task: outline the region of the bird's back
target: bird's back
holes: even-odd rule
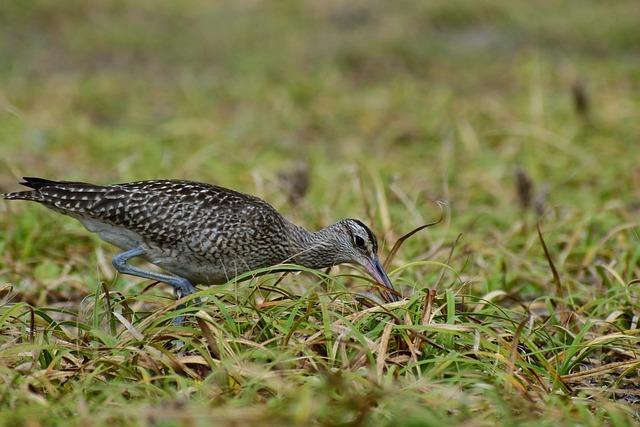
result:
[[[34,190],[7,194],[4,198],[36,201],[52,209],[78,219],[91,231],[96,232],[105,240],[126,250],[141,244],[146,247],[151,261],[168,270],[189,277],[199,282],[208,281],[214,283],[223,281],[239,273],[285,261],[291,253],[286,237],[290,224],[270,205],[259,198],[209,184],[188,181],[166,180],[141,181],[103,186],[77,182],[58,182],[35,178],[25,178],[24,184]]]

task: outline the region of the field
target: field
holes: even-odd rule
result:
[[[0,193],[17,190],[22,176],[107,183],[156,178],[190,179],[218,184],[263,197],[293,221],[315,230],[347,217],[361,218],[378,233],[383,261],[402,236],[424,224],[436,223],[404,239],[390,262],[389,274],[406,299],[381,306],[361,296],[372,289],[364,273],[344,265],[324,271],[276,273],[200,290],[203,305],[188,306],[189,322],[174,327],[175,305],[168,286],[114,273],[110,259],[117,251],[68,218],[31,203],[0,201],[0,426],[188,426],[297,425],[356,426],[637,425],[640,421],[640,161],[640,21],[637,0],[603,1],[447,0],[268,2],[253,0],[218,2],[151,0],[25,0],[0,3]]]

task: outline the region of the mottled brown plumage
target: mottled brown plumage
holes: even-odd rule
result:
[[[101,238],[125,251],[114,258],[114,265],[120,272],[163,281],[173,285],[179,297],[195,292],[194,283],[207,285],[224,283],[240,274],[284,263],[293,263],[310,268],[322,268],[344,263],[354,263],[364,266],[375,279],[392,290],[392,286],[377,257],[377,244],[375,236],[361,221],[346,219],[316,232],[310,232],[290,222],[264,201],[256,197],[213,185],[188,181],[166,180],[142,181],[102,186],[77,182],[59,182],[36,178],[24,178],[23,184],[34,190],[5,194],[3,198],[35,201],[49,208],[77,219],[90,231],[98,233]],[[140,256],[176,276],[163,275],[127,265],[127,259]],[[398,300],[392,291],[387,293],[389,299]]]

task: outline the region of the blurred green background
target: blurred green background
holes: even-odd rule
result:
[[[313,190],[321,210],[350,179],[355,168],[372,168],[423,203],[428,199],[448,198],[458,210],[501,209],[512,202],[501,193],[511,185],[515,165],[522,165],[537,180],[549,181],[552,196],[563,191],[555,203],[595,208],[602,196],[633,197],[635,157],[633,151],[638,135],[639,28],[637,2],[561,1],[476,1],[324,2],[76,1],[31,0],[4,2],[0,9],[0,136],[3,164],[0,176],[1,187],[13,189],[18,174],[108,182],[159,177],[199,179],[267,194],[272,188],[256,188],[255,175],[269,179],[293,160],[304,160],[311,165]],[[590,127],[575,113],[571,87],[578,84],[589,94]],[[420,207],[421,214],[429,215],[429,207]]]
[[[639,276],[637,221],[640,208],[640,6],[637,0],[604,1],[498,0],[305,1],[31,0],[0,2],[0,192],[17,190],[21,175],[105,183],[154,178],[177,178],[210,182],[261,196],[295,221],[315,229],[345,217],[363,218],[380,235],[385,253],[398,236],[441,215],[437,201],[446,201],[446,221],[409,240],[394,262],[393,269],[414,261],[446,262],[456,274],[442,272],[436,264],[409,267],[396,273],[394,280],[409,297],[432,287],[479,295],[504,290],[514,302],[557,297],[534,224],[540,219],[577,323],[548,330],[568,332],[553,347],[582,328],[584,320],[620,322],[619,328],[628,329],[639,312],[634,287],[623,287]],[[73,221],[32,205],[0,203],[0,281],[13,283],[18,299],[41,305],[83,299],[110,270],[100,244]],[[417,360],[420,370],[435,365],[432,377],[471,389],[471,413],[491,412],[476,425],[516,419],[523,401],[503,402],[513,419],[486,408],[495,406],[492,395],[476,388],[476,374],[491,384],[490,356],[472,367]],[[544,410],[548,426],[560,419],[602,421],[551,394],[527,416],[532,424]],[[458,420],[473,419],[471,415],[425,404],[419,387],[407,375],[399,387],[411,395],[396,414],[429,406],[442,421],[455,412]],[[270,408],[297,408],[297,419],[305,421],[306,406],[296,389]],[[500,397],[505,383],[498,380],[494,394]],[[450,352],[456,345],[452,338],[442,347]],[[473,346],[475,337],[469,332],[464,345]],[[420,426],[419,416],[402,421]],[[372,320],[376,341],[381,331]]]
[[[589,223],[588,233],[604,231],[633,219],[640,205],[640,171],[636,149],[640,133],[640,30],[637,1],[541,1],[430,1],[280,2],[122,1],[118,0],[78,1],[31,0],[4,2],[0,8],[0,189],[15,191],[20,175],[108,183],[151,178],[180,178],[210,182],[259,195],[310,228],[324,226],[342,217],[362,217],[387,241],[439,215],[438,199],[449,203],[451,227],[437,227],[429,235],[451,238],[462,232],[474,251],[478,241],[508,246],[509,235],[525,217],[519,201],[517,174],[531,187],[525,206],[548,216]],[[32,207],[28,212],[41,224],[76,225]],[[67,245],[65,238],[51,239],[46,230],[33,236],[36,243]],[[290,191],[308,192],[298,206],[288,202]],[[411,259],[427,251],[424,242],[405,253]]]

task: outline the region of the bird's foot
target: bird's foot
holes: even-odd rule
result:
[[[175,299],[178,300],[197,292],[197,288],[186,279],[177,277],[170,283],[173,286]],[[178,326],[183,324],[185,320],[184,314],[179,316],[175,317],[173,321],[174,325]],[[201,304],[200,298],[194,298],[190,304],[198,305]],[[187,304],[181,304],[176,308],[179,310],[187,307]]]

